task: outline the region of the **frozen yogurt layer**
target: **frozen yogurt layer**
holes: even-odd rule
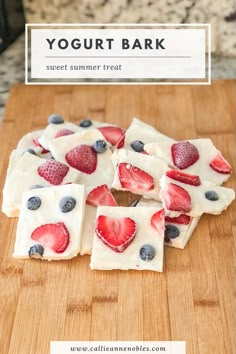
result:
[[[200,217],[196,217],[194,218],[184,214],[181,214],[179,217],[173,218],[166,216],[165,219],[165,233],[164,244],[171,247],[183,249],[185,248],[191,236],[199,221]],[[163,208],[162,203],[154,200],[148,200],[142,197],[138,202],[136,206],[139,207],[155,207]]]
[[[19,258],[38,258],[48,260],[59,260],[68,259],[77,256],[80,250],[81,240],[81,232],[84,213],[85,201],[85,197],[84,186],[76,184],[69,184],[71,185],[57,186],[46,188],[39,188],[27,191],[23,195],[20,211],[19,221],[17,228],[16,239],[13,256]]]
[[[72,167],[79,171],[81,174],[80,183],[88,187],[97,185],[106,184],[111,187],[114,177],[114,168],[111,159],[112,152],[111,151],[101,132],[96,129],[90,129],[82,133],[78,133],[68,136],[61,137],[60,139],[53,139],[50,144],[50,150],[55,159]]]
[[[36,152],[37,156],[44,158],[51,158],[51,155],[49,151],[45,149],[44,148],[39,142],[39,138],[40,138],[44,131],[45,130],[38,130],[27,133],[23,136],[18,143],[17,146],[16,150],[17,150],[19,154],[28,149],[32,149]]]
[[[196,139],[192,140],[175,142],[149,143],[145,145],[144,149],[148,154],[153,155],[162,159],[172,168],[178,169],[190,174],[195,174],[200,176],[202,180],[206,180],[215,184],[220,185],[228,179],[232,170],[229,164],[215,147],[210,139]]]
[[[168,142],[173,143],[175,140],[161,133],[152,126],[143,122],[137,118],[133,118],[132,122],[128,129],[126,130],[125,135],[124,145],[123,147],[128,150],[139,152],[142,152],[144,149],[144,145],[148,143],[155,142]]]
[[[90,267],[93,269],[101,269],[106,270],[119,269],[126,270],[130,269],[141,270],[149,270],[162,272],[163,268],[164,229],[164,210],[156,207],[142,207],[138,208],[122,207],[106,207],[98,207],[97,212],[94,241]]]
[[[88,254],[91,254],[93,246],[96,218],[97,206],[118,206],[112,194],[107,185],[104,184],[99,186],[93,187],[86,187],[86,200],[85,213],[84,217],[82,235],[80,255]]]
[[[50,160],[42,159],[26,151],[16,164],[14,169],[6,179],[3,191],[3,199],[2,210],[8,217],[15,217],[19,215],[20,204],[21,204],[22,193],[32,188],[36,185],[45,186],[50,186],[70,183],[79,181],[80,173],[76,170],[66,165],[54,160]]]
[[[112,187],[117,190],[129,191],[136,194],[144,196],[145,198],[159,200],[160,183],[160,179],[163,175],[168,169],[167,164],[162,160],[158,158],[141,153],[139,154],[133,151],[128,151],[124,149],[120,149],[115,152],[112,157],[114,165],[116,165],[116,168],[114,180]]]
[[[161,187],[160,196],[166,215],[172,217],[177,217],[183,213],[192,217],[196,217],[200,216],[204,213],[215,214],[219,214],[226,209],[235,198],[235,193],[233,189],[217,186],[209,181],[203,181],[196,175],[191,175],[179,170],[170,170],[162,177],[160,183]]]

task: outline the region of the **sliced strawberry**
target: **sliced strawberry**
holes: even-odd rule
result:
[[[183,214],[179,215],[181,216],[171,218],[171,217],[166,216],[165,218],[165,222],[175,223],[179,224],[188,225],[190,223],[191,217],[187,215]]]
[[[68,151],[65,156],[65,158],[68,164],[74,168],[84,173],[89,174],[93,173],[96,169],[97,163],[97,154],[91,146],[83,144],[81,144]]]
[[[162,209],[160,210],[154,214],[152,216],[150,221],[152,226],[158,233],[159,234],[164,237],[165,223],[165,218],[164,209]]]
[[[71,130],[67,129],[62,129],[60,130],[56,133],[55,138],[56,138],[69,135],[74,134],[75,132]]]
[[[201,185],[201,181],[199,177],[200,176],[195,175],[191,175],[186,173],[179,170],[169,170],[171,171],[167,171],[166,174],[169,178],[176,180],[183,183],[195,186],[197,186]]]
[[[46,149],[39,143],[39,142],[37,138],[33,139],[32,141],[34,145],[34,146],[42,148],[42,154],[47,153],[50,151]]]
[[[98,129],[103,135],[106,140],[113,145],[115,145],[120,142],[120,138],[121,140],[125,132],[124,130],[118,127],[114,126],[106,126],[104,127],[99,127]]]
[[[124,132],[120,139],[116,145],[117,150],[118,149],[120,149],[124,146],[125,140],[125,134]]]
[[[146,172],[137,167],[132,165],[128,163],[120,163],[118,166],[118,174],[120,182],[122,187],[130,191],[130,192],[140,194],[141,192],[143,193],[153,189],[154,187],[154,181],[153,177]]]
[[[61,184],[64,178],[69,170],[68,166],[55,160],[50,159],[46,161],[38,167],[38,174],[47,181],[51,184],[56,185],[57,185]]]
[[[38,242],[42,245],[48,247],[57,253],[62,253],[65,251],[69,244],[70,240],[70,236],[68,231],[64,223],[62,222],[57,222],[59,223],[55,223],[42,225],[38,227],[33,231],[30,238]]]
[[[165,205],[168,210],[179,211],[185,213],[190,211],[191,207],[191,198],[188,192],[183,188],[175,184],[171,183],[170,184],[163,188],[160,193],[161,198],[162,198]]]
[[[199,158],[199,154],[197,149],[194,145],[187,141],[183,141],[175,143],[171,147],[172,159],[175,166],[180,169],[184,169],[194,164]]]
[[[106,184],[105,184],[98,186],[91,191],[88,195],[87,197],[86,204],[96,207],[101,206],[117,206],[117,204],[111,192]]]
[[[95,231],[97,235],[105,244],[116,252],[123,252],[130,244],[133,240],[135,236],[136,232],[136,225],[135,221],[130,218],[126,217],[122,218],[115,218],[103,215],[101,215],[97,218]]]
[[[223,174],[230,174],[232,170],[232,169],[228,162],[223,158],[222,154],[218,151],[218,153],[210,163],[210,167],[217,172]]]

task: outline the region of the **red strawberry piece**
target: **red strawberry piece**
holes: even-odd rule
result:
[[[171,183],[165,187],[161,190],[160,195],[167,209],[170,210],[177,211],[185,213],[190,211],[191,207],[191,198],[188,192],[183,188],[175,184]]]
[[[95,231],[97,235],[105,244],[116,252],[123,252],[130,244],[133,240],[135,236],[136,232],[136,225],[135,221],[130,218],[126,217],[122,218],[115,218],[103,215],[101,215],[97,218]]]
[[[210,163],[210,167],[217,172],[223,174],[230,174],[232,170],[232,169],[228,162],[223,158],[222,154],[218,151],[218,153]]]
[[[120,182],[122,187],[134,193],[140,194],[140,192],[146,192],[153,189],[154,187],[154,181],[153,177],[146,172],[139,168],[128,163],[120,163],[118,166],[118,174]]]
[[[182,141],[184,142],[178,142],[172,145],[171,149],[172,157],[173,162],[176,167],[180,169],[184,169],[194,164],[199,158],[199,154],[197,149],[194,145],[187,141]]]
[[[59,223],[54,223],[42,225],[38,227],[33,231],[30,238],[38,242],[42,245],[48,247],[57,253],[62,253],[65,251],[69,244],[70,240],[70,236],[68,231],[64,223],[62,222],[57,222]]]
[[[39,143],[39,142],[37,138],[33,139],[32,141],[34,145],[34,146],[42,148],[42,154],[47,153],[50,151],[46,149]]]
[[[83,144],[81,144],[68,151],[65,156],[67,163],[74,168],[84,173],[89,174],[93,173],[96,169],[97,163],[97,154],[91,146]]]
[[[115,145],[120,142],[121,138],[122,139],[125,132],[124,130],[118,127],[114,126],[107,126],[103,127],[99,127],[98,129],[103,135],[106,140],[113,145]],[[123,142],[119,143],[122,144],[122,143]]]
[[[38,167],[38,174],[51,184],[56,185],[57,185],[61,184],[64,178],[68,172],[70,168],[66,165],[55,160],[50,159],[46,161]]]
[[[105,184],[98,186],[91,191],[88,195],[87,197],[86,204],[96,207],[101,206],[117,206],[117,204],[111,192],[106,184]]]
[[[200,176],[195,175],[191,175],[183,172],[179,170],[169,170],[171,171],[167,171],[166,174],[169,178],[176,180],[183,183],[195,186],[197,186],[201,185],[201,181],[199,177]]]
[[[187,215],[183,214],[179,215],[181,216],[171,218],[171,217],[166,216],[165,218],[165,222],[175,223],[179,224],[188,225],[190,223],[191,217]]]
[[[153,228],[160,234],[164,237],[165,223],[165,218],[164,209],[162,209],[160,210],[154,214],[152,216],[150,221]]]
[[[75,132],[68,129],[62,129],[60,130],[56,133],[55,138],[56,138],[69,135],[74,134]]]
[[[124,132],[120,139],[116,145],[117,150],[118,149],[120,149],[124,146],[125,140],[125,134]]]

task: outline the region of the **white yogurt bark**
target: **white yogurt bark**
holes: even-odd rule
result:
[[[58,134],[60,135],[59,131],[60,132],[65,134],[70,132],[73,133],[80,131],[81,131],[80,127],[77,125],[70,122],[63,122],[65,123],[57,124],[49,123],[42,134],[39,138],[39,142],[45,149],[50,150],[49,144]]]
[[[230,177],[231,168],[227,162],[213,144],[210,139],[195,139],[193,140],[184,141],[174,142],[176,143],[171,142],[149,143],[144,146],[144,150],[149,154],[160,158],[166,162],[172,168],[180,169],[185,172],[191,174],[195,174],[201,177],[202,180],[210,181],[215,184],[220,185]]]
[[[106,184],[111,188],[114,176],[114,168],[111,159],[112,152],[108,147],[103,153],[95,153],[92,147],[97,140],[101,140],[105,141],[103,135],[96,129],[90,129],[81,133],[77,133],[69,136],[65,136],[57,139],[53,139],[50,144],[50,150],[55,159],[59,161],[75,168],[81,173],[80,183],[88,187],[97,185]]]
[[[148,207],[133,208],[127,207],[98,207],[97,212],[96,229],[90,265],[92,269],[102,269],[106,270],[119,269],[126,270],[130,269],[143,270],[149,270],[162,272],[163,268],[164,230],[164,216],[163,209]],[[101,237],[109,242],[109,246],[102,241]],[[117,235],[114,235],[114,230],[117,230]],[[134,236],[130,239],[132,232],[134,232]],[[154,220],[157,216],[156,227]],[[126,242],[125,247],[122,240]],[[105,223],[101,222],[105,219]],[[112,225],[115,225],[113,230]],[[100,232],[100,237],[97,236]],[[114,249],[114,244],[116,244]]]
[[[21,204],[22,193],[30,189],[35,185],[48,186],[77,182],[80,175],[76,170],[58,162],[53,160],[42,159],[27,152],[17,162],[15,167],[6,180],[3,191],[3,199],[2,210],[8,217],[15,217],[19,215],[20,204]]]
[[[197,181],[195,185],[190,184],[183,181],[181,182],[183,171],[171,170],[166,173],[161,179],[160,183],[161,187],[160,196],[166,215],[172,217],[176,217],[183,213],[184,213],[192,217],[196,217],[200,216],[204,213],[215,214],[215,215],[219,214],[226,209],[235,198],[235,193],[233,189],[217,186],[209,181],[201,181],[198,176],[183,174],[191,181]],[[174,174],[177,174],[177,181]],[[173,178],[169,178],[172,176],[173,174]]]
[[[160,179],[163,175],[168,169],[167,164],[162,160],[158,158],[141,153],[137,153],[133,151],[128,151],[124,149],[120,149],[115,152],[112,157],[114,165],[116,165],[116,170],[114,180],[112,187],[117,190],[129,191],[136,194],[144,196],[145,198],[159,200],[160,183]]]
[[[182,213],[179,218],[174,218],[166,217],[165,222],[165,235],[164,244],[167,246],[181,249],[185,248],[191,236],[199,221],[200,217],[190,217]],[[142,197],[138,202],[136,206],[139,207],[155,207],[163,208],[162,203],[154,200],[148,200]]]
[[[126,130],[124,148],[128,150],[135,151],[131,146],[131,143],[138,140],[145,144],[153,142],[174,142],[175,140],[161,133],[152,126],[143,122],[137,118],[133,118],[132,122],[128,129]]]
[[[85,200],[84,186],[76,184],[69,184],[71,185],[57,186],[46,188],[39,188],[25,192],[22,199],[19,221],[17,228],[16,239],[13,256],[19,258],[26,258],[33,257],[48,260],[59,260],[68,259],[77,256],[80,250],[82,222],[84,214]]]
[[[27,133],[23,136],[18,143],[16,150],[17,150],[19,154],[22,154],[25,150],[30,148],[34,150],[36,152],[37,156],[47,159],[51,158],[52,157],[49,151],[44,149],[44,147],[40,145],[39,140],[44,131],[45,130],[38,130]]]

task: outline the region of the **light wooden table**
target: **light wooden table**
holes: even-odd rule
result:
[[[54,262],[43,262],[35,260],[16,260],[12,256],[17,220],[8,218],[1,213],[0,222],[0,354],[49,354],[49,340],[186,340],[188,354],[235,354],[235,244],[236,239],[235,202],[221,215],[216,217],[204,215],[185,250],[165,248],[164,273],[129,271],[90,271],[89,266],[89,256],[78,257],[68,261]],[[236,81],[219,81],[210,86],[41,86],[16,85],[12,89],[5,112],[4,120],[0,126],[0,147],[1,187],[3,186],[9,155],[21,136],[31,130],[42,128],[46,123],[48,115],[55,111],[69,120],[76,122],[85,117],[116,123],[126,128],[134,115],[153,125],[158,129],[176,139],[186,139],[209,136],[233,166],[233,173],[226,185],[235,188],[236,161],[235,157]],[[132,196],[118,195],[119,202],[124,206]]]

